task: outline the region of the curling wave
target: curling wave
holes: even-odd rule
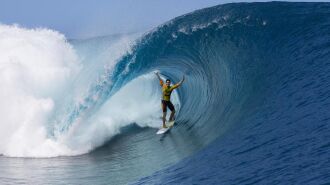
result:
[[[213,184],[212,177],[208,182],[202,177],[207,170],[195,172],[199,168],[209,169],[206,176],[214,177],[221,170],[223,182],[230,184],[248,183],[254,179],[250,174],[260,174],[264,177],[277,176],[271,166],[268,171],[258,165],[271,164],[275,167],[296,174],[294,166],[307,163],[306,171],[313,172],[313,164],[323,171],[325,163],[311,163],[326,157],[328,147],[329,119],[329,44],[330,12],[328,3],[273,3],[243,3],[223,5],[200,10],[174,19],[143,35],[137,34],[102,37],[85,40],[67,40],[60,33],[46,29],[27,29],[16,26],[0,26],[0,64],[1,103],[0,108],[1,123],[0,153],[9,156],[47,157],[84,154],[100,147],[116,135],[121,135],[122,128],[134,123],[146,129],[139,130],[135,126],[126,141],[118,142],[125,150],[112,151],[115,157],[110,159],[122,165],[108,165],[121,172],[121,166],[129,167],[130,173],[110,176],[114,182],[125,183],[180,160],[203,148],[200,153],[167,169],[140,180],[145,183],[165,182],[175,179],[180,182],[189,179],[195,182]],[[175,82],[180,80],[183,74],[187,77],[183,85],[178,89],[174,99],[178,112],[176,127],[167,138],[156,138],[155,131],[160,124],[160,93],[154,71],[158,71]],[[251,177],[244,182],[244,177],[231,179],[231,174],[240,174]],[[308,181],[294,176],[293,182],[303,183]],[[282,162],[283,158],[295,165],[289,166]],[[264,184],[271,183],[263,178]],[[238,168],[247,173],[237,172]],[[159,145],[167,145],[160,149]],[[125,158],[117,157],[125,154]],[[145,169],[140,171],[142,164]],[[214,141],[209,147],[204,147]]]

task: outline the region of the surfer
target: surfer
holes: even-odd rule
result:
[[[170,79],[166,79],[166,83],[164,84],[163,80],[160,77],[159,72],[154,73],[156,74],[160,82],[160,86],[162,87],[162,102],[161,100],[162,105],[163,117],[162,116],[163,124],[163,128],[167,128],[166,124],[165,123],[166,119],[167,107],[171,110],[171,113],[169,121],[174,121],[175,111],[175,109],[171,101],[170,102],[170,97],[173,90],[177,88],[182,84],[185,79],[185,76],[183,76],[183,79],[178,83],[172,86],[171,87],[171,83]]]

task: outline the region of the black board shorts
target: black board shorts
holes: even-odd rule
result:
[[[167,106],[172,112],[176,110],[175,109],[171,101],[168,101],[162,100],[162,108],[163,112],[167,112]]]

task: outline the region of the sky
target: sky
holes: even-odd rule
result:
[[[230,2],[238,0],[78,0],[0,0],[0,24],[17,24],[23,27],[32,28],[40,27],[53,29],[62,33],[68,38],[89,38],[99,36],[121,33],[143,32],[151,29],[171,19],[195,10]]]

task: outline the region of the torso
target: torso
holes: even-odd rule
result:
[[[165,83],[162,88],[162,100],[169,101],[170,101],[170,97],[173,90],[174,89],[170,86],[168,87]]]

